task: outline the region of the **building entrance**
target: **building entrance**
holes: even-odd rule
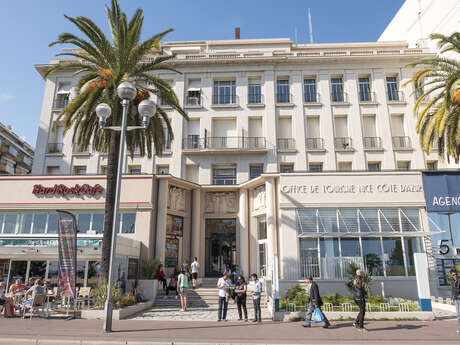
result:
[[[236,219],[207,219],[205,224],[205,253],[206,257],[205,262],[205,273],[206,277],[217,277],[221,276],[227,264],[232,267],[237,263],[236,256]]]

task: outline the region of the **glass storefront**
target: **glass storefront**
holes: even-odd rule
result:
[[[207,277],[217,277],[221,275],[226,265],[232,266],[236,264],[236,219],[206,219],[205,234],[205,256],[206,260],[205,265],[205,273]]]

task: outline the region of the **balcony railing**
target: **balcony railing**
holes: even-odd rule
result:
[[[306,149],[309,150],[323,150],[324,148],[324,140],[321,138],[306,138]]]
[[[331,102],[334,103],[348,103],[349,101],[348,94],[345,92],[331,92]]]
[[[73,147],[73,153],[89,153],[89,149],[88,148],[84,148],[77,144],[74,144]]]
[[[363,137],[364,150],[365,149],[381,149],[382,147],[381,138],[379,137]]]
[[[387,90],[387,98],[388,102],[404,102],[405,100],[404,94],[402,91],[396,90]]]
[[[248,105],[261,105],[265,104],[264,101],[264,97],[262,94],[258,94],[250,93],[248,95]]]
[[[276,104],[292,104],[292,100],[293,98],[291,94],[287,93],[277,93],[276,96]]]
[[[214,149],[218,150],[225,149],[248,150],[266,149],[266,137],[213,137],[201,138],[198,136],[193,135],[183,139],[183,149],[188,150],[195,151],[207,149]]]
[[[337,137],[334,139],[335,149],[338,150],[351,150],[352,148],[352,139],[349,137]]]
[[[304,94],[304,103],[320,103],[320,94],[318,93],[311,93],[309,92]]]
[[[292,150],[296,149],[295,139],[293,138],[278,138],[277,141],[277,149],[280,150]]]
[[[185,106],[196,107],[197,107],[201,106],[202,102],[201,101],[201,96],[186,96],[185,101]]]
[[[53,105],[53,109],[55,109],[57,110],[65,108],[68,105],[69,101],[69,97],[58,97],[54,100]]]
[[[394,136],[396,137],[392,137],[392,139],[393,147],[396,149],[407,149],[411,148],[411,144],[410,137],[406,136]]]
[[[62,153],[63,147],[63,143],[48,143],[47,149],[47,153]]]
[[[376,97],[374,92],[369,92],[369,91],[367,92],[359,92],[359,102],[362,103],[375,103],[376,101]]]
[[[237,95],[213,95],[212,101],[212,105],[215,106],[235,106],[239,104],[239,99]]]

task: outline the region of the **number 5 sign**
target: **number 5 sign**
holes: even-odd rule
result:
[[[450,249],[448,244],[449,242],[449,240],[444,239],[439,241],[439,254],[443,255],[447,255],[449,253]]]

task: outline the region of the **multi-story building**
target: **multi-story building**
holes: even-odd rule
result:
[[[6,126],[0,123],[0,175],[22,175],[29,174],[32,169],[32,163],[34,155],[34,150],[27,142],[16,135],[10,126]]]
[[[325,292],[343,291],[346,267],[353,262],[371,271],[378,283],[373,288],[378,293],[383,286],[387,295],[415,297],[415,272],[413,254],[419,252],[431,253],[431,244],[420,170],[444,168],[435,152],[427,156],[419,147],[412,111],[415,99],[411,85],[403,86],[415,71],[405,66],[417,59],[433,55],[428,49],[411,48],[404,42],[348,43],[297,45],[286,39],[237,39],[222,41],[169,42],[163,45],[162,54],[176,54],[171,64],[183,74],[164,72],[157,74],[171,84],[190,118],[187,122],[178,113],[156,100],[170,114],[175,140],[166,142],[164,153],[151,159],[135,155],[126,159],[121,209],[121,235],[141,241],[140,258],[157,257],[171,267],[182,259],[197,256],[202,263],[201,277],[217,277],[225,264],[240,264],[245,274],[256,272],[269,278],[278,263],[281,292],[309,274],[322,280]],[[53,75],[46,80],[33,173],[48,177],[19,179],[14,183],[29,187],[8,201],[9,213],[0,224],[1,236],[11,239],[20,232],[29,208],[34,207],[34,216],[46,212],[42,236],[49,239],[56,236],[54,209],[58,207],[71,210],[78,215],[81,239],[100,239],[104,192],[94,195],[68,193],[67,197],[40,189],[56,183],[105,184],[104,176],[107,159],[105,154],[91,151],[83,152],[72,144],[72,132],[63,135],[63,127],[58,124],[53,132],[52,124],[59,112],[76,94],[77,79],[71,70]],[[41,75],[59,60],[53,60],[48,64],[35,66]],[[29,238],[36,228],[28,226],[24,236]],[[434,277],[434,264],[430,258],[429,267]],[[56,260],[45,255],[41,260]],[[31,259],[23,256],[23,263]]]

